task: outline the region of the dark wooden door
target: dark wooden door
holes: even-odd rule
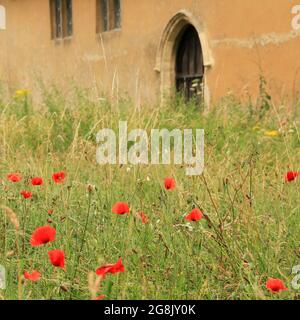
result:
[[[176,60],[176,87],[178,92],[182,93],[187,100],[193,99],[193,98],[200,102],[203,98],[203,81],[204,75],[203,58],[201,45],[200,40],[198,34],[196,30],[193,26],[189,26],[184,30],[180,39],[177,51]]]

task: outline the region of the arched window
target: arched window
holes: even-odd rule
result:
[[[97,22],[96,24],[97,28],[97,33],[104,32],[116,29],[120,29],[121,27],[121,0],[97,0],[96,4],[97,6],[96,10],[97,14],[96,16]]]
[[[6,10],[4,6],[0,5],[0,30],[5,30],[6,28]]]

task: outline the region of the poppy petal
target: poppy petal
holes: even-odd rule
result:
[[[30,241],[31,246],[40,246],[45,244],[49,242],[55,241],[56,231],[53,227],[49,226],[42,226],[44,227],[40,227],[35,230],[32,235]]]
[[[165,178],[164,183],[165,189],[168,190],[174,190],[176,187],[176,182],[174,178],[173,178],[167,177],[169,178]]]
[[[62,171],[63,172],[58,172],[53,174],[52,177],[52,179],[55,183],[60,184],[64,183],[65,179],[66,176],[64,172]]]
[[[30,273],[26,271],[25,270],[24,275],[25,279],[29,280],[33,282],[37,282],[40,278],[41,275],[40,272],[39,272],[35,270],[34,270]]]
[[[22,176],[18,173],[12,173],[7,175],[7,179],[14,183],[18,182],[22,180]]]
[[[43,179],[40,177],[35,177],[31,179],[31,184],[34,186],[39,186],[43,184]]]
[[[130,212],[129,205],[127,203],[123,202],[118,202],[112,207],[112,211],[113,213],[123,215]]]
[[[50,261],[53,266],[58,267],[64,269],[65,265],[65,256],[64,251],[56,249],[55,250],[49,251],[48,254]]]
[[[266,287],[270,292],[275,293],[279,293],[279,292],[288,290],[285,286],[282,280],[274,278],[269,278],[266,283]]]
[[[193,209],[185,218],[187,221],[191,221],[195,222],[200,221],[203,217],[203,213],[197,208]]]
[[[124,266],[122,262],[122,258],[120,258],[116,264],[108,264],[100,267],[96,270],[96,274],[103,277],[108,273],[112,274],[121,273],[125,271],[125,270]]]

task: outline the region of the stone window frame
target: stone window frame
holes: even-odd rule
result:
[[[122,0],[96,0],[96,34],[111,32],[112,31],[120,31],[122,27]]]
[[[56,40],[72,39],[73,34],[73,0],[49,0],[50,10],[51,32],[51,39]]]

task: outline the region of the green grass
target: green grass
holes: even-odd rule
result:
[[[6,267],[7,288],[0,291],[0,299],[91,299],[88,283],[88,274],[103,264],[114,263],[122,256],[126,272],[115,275],[108,275],[100,285],[98,294],[105,294],[107,299],[299,299],[299,292],[292,288],[292,267],[299,264],[300,224],[299,180],[289,184],[284,183],[284,174],[290,170],[299,170],[300,151],[299,106],[272,106],[262,118],[257,106],[244,105],[230,97],[201,113],[192,105],[186,106],[179,101],[160,107],[148,106],[138,109],[126,100],[111,104],[104,100],[90,97],[88,92],[76,89],[67,98],[56,89],[40,92],[40,102],[33,103],[30,97],[0,98],[0,204],[11,208],[19,219],[21,227],[17,233],[3,211],[0,216],[0,264]],[[95,136],[100,128],[118,128],[119,120],[127,120],[130,129],[175,128],[205,128],[205,173],[198,177],[186,177],[184,168],[176,166],[101,166],[96,163],[96,149]],[[51,218],[57,231],[56,241],[35,249],[28,242],[33,230],[48,223],[50,208],[54,210]],[[52,249],[63,249],[66,254],[66,270],[54,269],[48,260],[47,252]],[[276,295],[270,294],[264,286],[269,276],[282,279],[289,290]],[[187,223],[184,218],[197,205],[209,217],[197,223]],[[118,216],[111,213],[112,205],[118,201],[127,201],[131,209],[131,215]],[[37,269],[42,273],[41,280],[35,284],[19,278],[23,271]],[[52,173],[63,170],[67,173],[66,184],[56,185],[51,180]],[[162,187],[165,176],[173,176],[177,182],[176,190],[168,192]],[[25,177],[20,183],[12,184],[5,178],[9,172],[20,172]],[[42,187],[28,187],[28,178],[41,175],[45,181]],[[34,190],[34,198],[25,201],[19,194],[22,189]],[[144,225],[134,215],[143,210],[149,218],[149,223]],[[269,137],[264,134],[269,130],[281,130],[278,137]],[[88,183],[96,186],[90,194],[87,190]],[[74,278],[77,263],[79,268]]]

